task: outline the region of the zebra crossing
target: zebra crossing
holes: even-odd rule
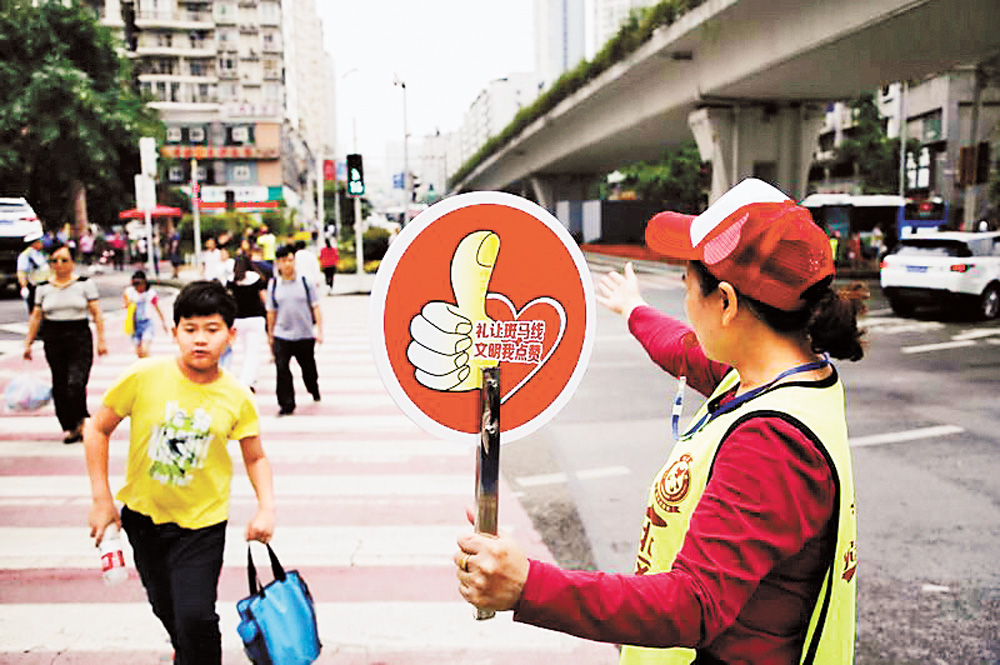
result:
[[[314,595],[323,650],[318,662],[342,665],[423,665],[434,663],[603,664],[617,662],[617,649],[514,623],[507,612],[488,622],[475,622],[472,609],[458,595],[452,554],[474,491],[475,450],[425,435],[395,407],[376,375],[369,348],[367,296],[339,296],[322,299],[326,342],[316,348],[323,402],[313,403],[294,368],[299,405],[292,417],[277,418],[273,364],[263,364],[257,386],[263,444],[274,469],[278,524],[272,544],[286,568],[300,570]],[[133,568],[126,583],[109,588],[101,582],[97,552],[88,536],[89,486],[80,445],[65,445],[51,405],[31,414],[3,413],[0,428],[0,663],[128,664],[170,662],[172,652],[165,632],[152,614]],[[247,594],[243,531],[255,508],[254,494],[239,461],[238,446],[231,442],[234,467],[231,513],[217,611],[221,618],[225,664],[246,663],[236,631],[236,601]],[[87,391],[92,412],[109,385],[135,358],[116,313],[107,314],[110,354],[96,359]],[[548,550],[509,488],[503,485],[499,511],[501,527],[514,532],[531,557],[552,560]],[[49,377],[42,353],[29,362],[10,354],[0,360],[0,385],[20,372]],[[125,421],[112,436],[110,470],[113,490],[120,486],[127,448],[129,423]],[[153,354],[173,354],[173,344],[161,330],[153,344]]]

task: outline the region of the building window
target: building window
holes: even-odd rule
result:
[[[233,143],[247,143],[249,139],[248,127],[243,126],[231,128],[231,139]]]
[[[265,83],[262,88],[264,100],[270,102],[281,102],[282,87],[280,83],[275,83]]]
[[[220,20],[232,22],[235,18],[235,9],[231,2],[217,2],[215,5],[217,16]]]
[[[931,157],[929,148],[924,145],[916,156],[911,152],[907,152],[906,168],[908,189],[924,189],[928,188],[930,184],[931,166]]]
[[[242,182],[246,182],[250,181],[251,175],[251,170],[249,165],[243,164],[238,164],[233,166],[232,175],[234,181]]]
[[[168,127],[166,131],[166,141],[170,143],[177,143],[181,142],[182,138],[182,131],[180,127]]]
[[[260,4],[260,15],[262,22],[271,24],[280,22],[281,14],[280,4],[276,2],[271,2],[265,1]]]
[[[184,167],[179,165],[169,167],[168,174],[168,179],[172,182],[183,182],[185,178]]]
[[[238,84],[234,83],[222,83],[220,86],[220,96],[223,101],[238,101]]]
[[[190,127],[188,131],[189,137],[189,141],[192,143],[204,143],[206,135],[204,127]]]

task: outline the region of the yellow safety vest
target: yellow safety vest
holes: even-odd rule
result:
[[[854,660],[856,601],[857,534],[852,466],[846,427],[843,387],[839,379],[827,387],[791,382],[779,384],[730,411],[709,420],[698,430],[682,436],[653,482],[636,560],[635,574],[668,572],[683,543],[692,514],[706,486],[717,451],[732,427],[755,414],[780,417],[793,424],[814,442],[827,459],[833,472],[837,491],[834,518],[837,524],[836,548],[810,619],[800,663],[812,665],[850,665]],[[696,651],[685,648],[658,649],[623,646],[620,665],[686,665],[695,661]],[[697,424],[716,400],[740,382],[737,372],[731,370],[691,420]]]

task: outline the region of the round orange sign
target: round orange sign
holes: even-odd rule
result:
[[[494,192],[478,192],[451,197],[431,207],[408,224],[390,246],[376,277],[371,298],[373,352],[379,373],[393,399],[410,418],[429,432],[443,438],[470,443],[478,442],[481,418],[480,391],[483,367],[499,367],[501,398],[501,443],[516,440],[538,429],[561,409],[572,395],[584,373],[592,348],[595,309],[592,280],[580,249],[562,225],[544,209],[518,196]]]

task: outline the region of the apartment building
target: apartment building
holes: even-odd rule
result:
[[[168,131],[160,154],[166,166],[166,181],[190,193],[193,175],[198,182],[202,211],[209,213],[228,209],[257,213],[311,200],[308,172],[315,167],[302,144],[305,140],[297,115],[289,116],[287,108],[285,16],[281,0],[91,0],[104,24],[121,31],[139,89],[153,100],[150,105],[159,111]],[[321,48],[321,40],[308,43],[307,48]]]
[[[536,72],[545,88],[551,87],[563,73],[576,67],[585,56],[585,0],[534,0],[534,11]]]
[[[894,82],[878,91],[876,98],[887,137],[896,138],[900,136],[901,118],[905,117],[905,134],[908,142],[917,141],[917,151],[908,153],[904,166],[904,194],[915,199],[937,201],[948,206],[952,222],[957,225],[989,214],[982,183],[962,182],[962,149],[986,143],[986,154],[993,153],[992,159],[987,159],[987,169],[995,159],[996,152],[989,147],[1000,145],[1000,86],[981,81],[978,93],[975,70],[964,69],[909,83],[904,91],[902,84]],[[844,138],[850,137],[855,126],[855,116],[847,102],[838,102],[829,106],[825,126],[819,137],[814,160],[822,162],[831,160]],[[810,190],[820,193],[860,193],[860,185],[854,173],[827,168],[825,173],[814,172]],[[971,199],[967,195],[971,188],[977,195]],[[964,210],[971,205],[966,219]]]

